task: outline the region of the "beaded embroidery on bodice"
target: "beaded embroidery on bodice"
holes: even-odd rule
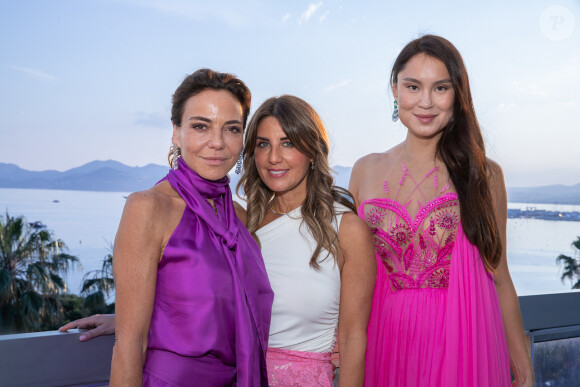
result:
[[[456,192],[450,192],[449,182],[439,190],[438,183],[438,166],[431,169],[419,183],[412,177],[404,163],[401,163],[401,174],[396,192],[392,198],[389,197],[389,185],[386,179],[383,186],[386,197],[369,199],[362,202],[359,208],[359,214],[371,227],[376,254],[380,257],[389,278],[393,290],[429,288],[448,288],[451,256],[460,219],[458,198]],[[409,208],[416,208],[416,216],[410,216]]]

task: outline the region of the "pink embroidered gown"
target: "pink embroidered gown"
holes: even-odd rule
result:
[[[371,226],[376,251],[377,278],[368,330],[365,383],[366,387],[385,386],[510,386],[509,357],[499,304],[492,275],[486,271],[478,251],[467,239],[462,231],[457,194],[451,191],[449,183],[439,185],[437,166],[417,182],[405,165],[401,163],[401,170],[392,172],[385,182],[379,197],[363,201],[359,208],[359,215]]]

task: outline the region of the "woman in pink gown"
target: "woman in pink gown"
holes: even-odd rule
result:
[[[472,101],[466,69],[459,53],[451,43],[440,37],[427,35],[409,43],[398,56],[392,69],[391,82],[395,102],[393,120],[400,118],[408,133],[404,142],[385,152],[367,155],[354,164],[350,187],[361,215],[373,230],[377,265],[377,278],[368,332],[365,386],[510,386],[510,362],[517,386],[533,386],[533,371],[524,333],[516,294],[507,267],[505,246],[507,202],[502,170],[496,163],[486,158],[484,145]]]

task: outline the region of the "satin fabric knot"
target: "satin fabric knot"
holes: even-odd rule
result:
[[[167,178],[172,186],[186,202],[189,207],[207,224],[214,233],[222,239],[222,244],[230,249],[237,245],[238,233],[238,226],[235,220],[237,217],[233,208],[232,195],[229,186],[230,178],[226,176],[218,180],[213,181],[202,178],[198,173],[193,170],[180,158],[178,160],[179,169],[175,170],[170,170]],[[215,207],[215,211],[209,203],[206,199],[212,199]]]
[[[179,175],[187,178],[187,181],[194,186],[196,191],[205,198],[215,200],[222,198],[226,193],[226,191],[230,191],[229,186],[230,180],[227,175],[220,179],[213,181],[204,179],[196,172],[189,167],[181,157],[178,160],[178,170],[170,170],[170,174]]]
[[[268,281],[263,261],[259,253],[259,247],[238,219],[234,209],[228,177],[213,181],[204,179],[181,159],[178,159],[178,170],[170,170],[166,179],[184,201],[189,209],[204,225],[210,237],[206,244],[208,254],[214,259],[219,259],[221,255],[215,255],[211,250],[222,250],[223,265],[231,270],[235,312],[234,321],[219,322],[228,325],[232,323],[235,339],[234,343],[236,360],[236,386],[241,387],[267,386],[265,359],[273,294]],[[212,199],[216,210],[209,204],[208,199]]]

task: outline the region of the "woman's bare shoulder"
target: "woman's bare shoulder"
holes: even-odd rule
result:
[[[168,182],[164,181],[153,187],[147,190],[135,192],[128,196],[126,202],[122,217],[131,222],[146,223],[150,223],[149,229],[160,230],[168,224],[175,224],[175,219],[179,220],[185,206],[185,202],[181,198],[171,187]]]
[[[367,171],[376,172],[377,168],[385,167],[396,161],[400,151],[401,144],[400,144],[384,152],[376,153],[372,153],[362,157],[355,164],[353,168],[353,174],[355,170],[361,173]]]
[[[486,161],[486,166],[488,178],[490,192],[495,204],[501,208],[507,206],[507,198],[504,175],[503,171],[500,165],[496,162],[488,158]]]
[[[503,171],[500,165],[495,161],[487,157],[486,161],[486,165],[488,173],[488,175],[492,178],[502,178],[503,180]]]
[[[177,204],[182,200],[177,193],[171,187],[167,181],[164,181],[147,190],[135,192],[131,194],[127,197],[126,205],[133,209],[144,211],[156,211],[169,209]]]

